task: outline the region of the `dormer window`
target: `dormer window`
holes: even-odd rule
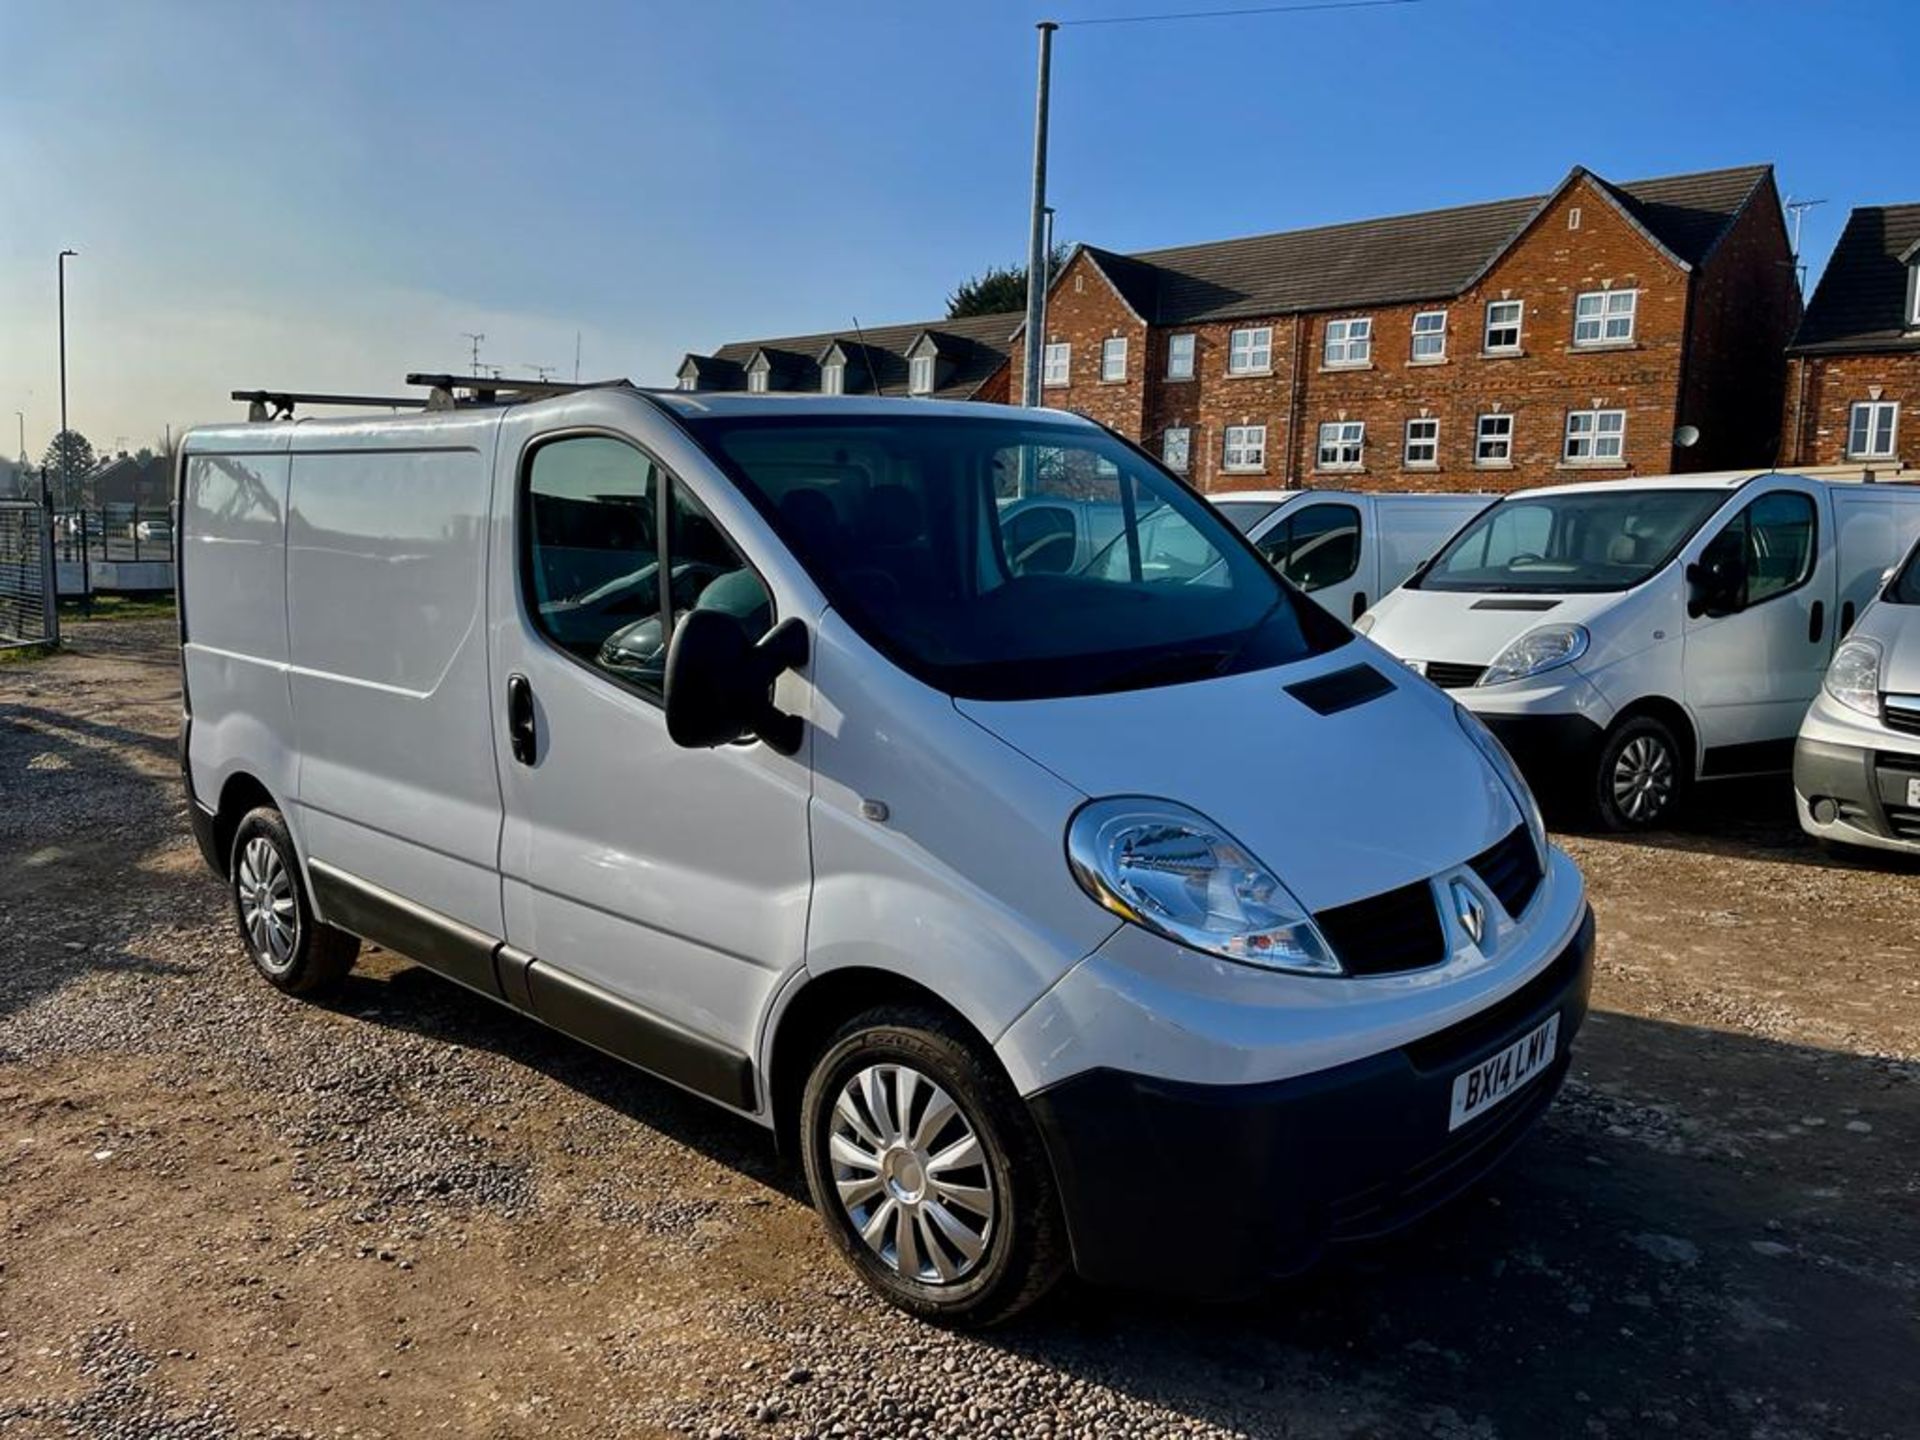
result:
[[[830,362],[822,365],[820,391],[824,395],[843,395],[845,391],[845,374],[846,368],[844,362]]]
[[[676,389],[682,392],[692,392],[698,389],[698,369],[690,357],[676,373]]]
[[[765,354],[756,355],[747,368],[747,387],[750,393],[767,393],[770,387],[771,363]]]
[[[910,361],[909,392],[915,395],[930,395],[934,388],[935,359],[931,354],[914,356]]]

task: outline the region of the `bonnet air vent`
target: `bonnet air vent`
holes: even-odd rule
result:
[[[1319,714],[1330,715],[1361,705],[1393,691],[1393,683],[1371,665],[1358,664],[1286,686],[1286,692]]]
[[[1555,600],[1533,599],[1513,599],[1487,598],[1475,602],[1470,608],[1475,611],[1497,611],[1542,612],[1556,608],[1561,602]]]

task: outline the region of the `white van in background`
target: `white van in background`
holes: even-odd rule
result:
[[[1795,748],[1793,774],[1801,827],[1818,839],[1920,855],[1920,545],[1914,546],[1836,650],[1820,692],[1803,721]]]
[[[1488,509],[1361,622],[1362,631],[1454,695],[1490,725],[1542,791],[1560,790],[1616,829],[1642,828],[1662,822],[1693,780],[1786,770],[1794,739],[1835,647],[1920,530],[1920,487],[1745,472],[1589,483],[1517,492]]]
[[[1350,492],[1325,490],[1220,492],[1207,497],[1291,581],[1337,617],[1350,622],[1402,582],[1464,525],[1496,498],[1488,494]]]
[[[1549,841],[1526,787],[1480,722],[1296,592],[1202,499],[1126,442],[1074,416],[982,404],[530,386],[498,403],[459,401],[445,376],[426,415],[204,427],[184,437],[179,478],[184,765],[195,839],[229,885],[241,943],[265,980],[299,995],[342,983],[364,938],[768,1127],[797,1154],[831,1240],[880,1295],[920,1315],[984,1323],[1028,1304],[1067,1268],[1110,1283],[1220,1296],[1250,1293],[1337,1243],[1387,1232],[1459,1192],[1512,1149],[1564,1079],[1590,987],[1594,927],[1579,871]],[[1060,544],[1014,544],[1019,477],[1043,474],[1121,518],[1101,557],[1058,571]]]

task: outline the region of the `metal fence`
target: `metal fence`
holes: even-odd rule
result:
[[[58,640],[58,624],[51,531],[39,503],[28,500],[0,500],[0,649]]]
[[[143,506],[125,503],[59,512],[56,517],[56,546],[59,560],[73,562],[83,559],[132,562],[172,560],[172,526],[170,506]]]

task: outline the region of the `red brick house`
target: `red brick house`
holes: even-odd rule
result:
[[[1780,464],[1789,466],[1862,465],[1876,468],[1920,465],[1920,204],[1855,208],[1812,298],[1789,352]]]
[[[1377,488],[1500,489],[1608,475],[1770,464],[1777,446],[1786,349],[1801,309],[1772,167],[1757,166],[1619,184],[1577,167],[1550,194],[1397,217],[1126,255],[1083,245],[1060,272],[1050,294],[1043,378],[1044,403],[1083,412],[1136,437],[1207,490],[1312,485]],[[1018,395],[1022,362],[1016,337],[1011,390]]]

